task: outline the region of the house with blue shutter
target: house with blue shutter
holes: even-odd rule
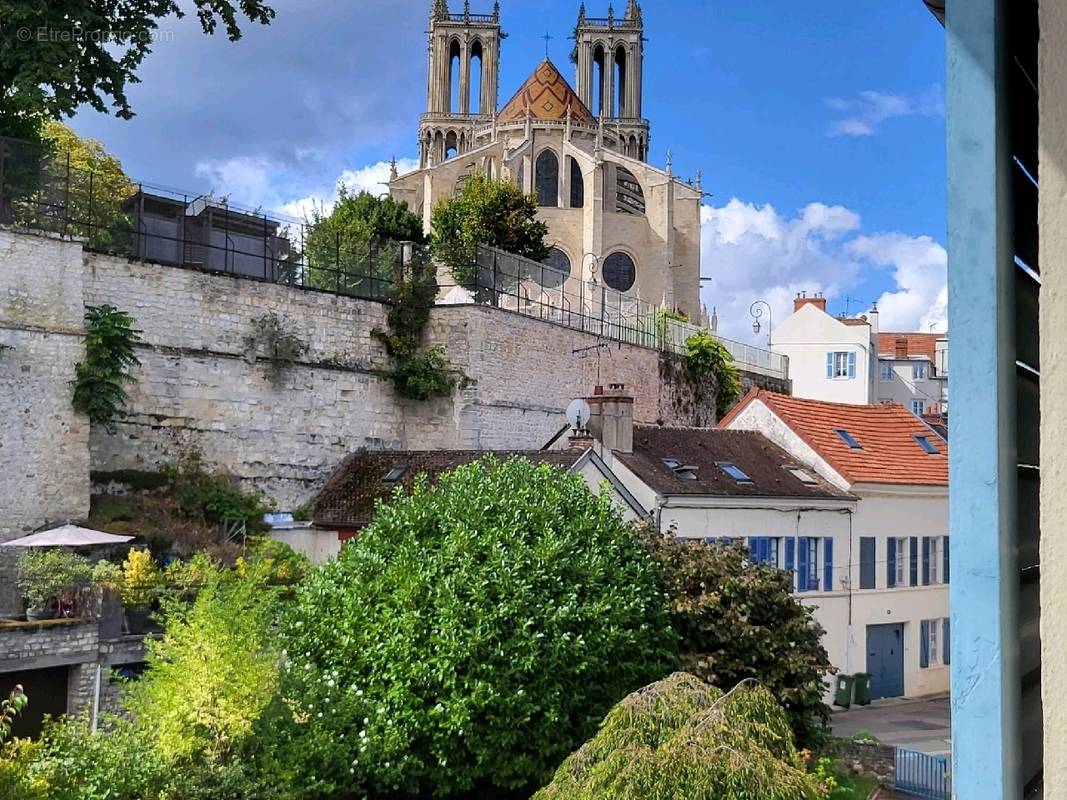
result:
[[[851,499],[839,525],[807,509],[796,509],[797,534],[784,540],[778,565],[795,573],[795,590],[827,631],[826,644],[834,665],[844,673],[869,672],[872,697],[913,697],[947,692],[950,688],[951,632],[948,597],[951,574],[948,530],[948,443],[922,420],[898,404],[863,405],[812,400],[755,389],[743,398],[719,423],[720,432],[759,433],[787,454],[793,467]],[[767,552],[758,535],[753,546],[757,558]]]

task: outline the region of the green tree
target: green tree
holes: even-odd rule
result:
[[[743,546],[714,544],[650,535],[651,546],[665,572],[673,627],[682,639],[682,667],[719,687],[730,687],[750,677],[765,685],[785,709],[798,743],[807,746],[817,744],[825,733],[830,711],[823,700],[825,678],[832,669],[821,641],[824,631],[813,616],[811,608],[803,605],[791,594],[792,575],[769,565],[750,563],[747,550]]]
[[[675,637],[669,626],[658,570],[639,537],[621,521],[609,498],[595,498],[580,476],[518,458],[501,463],[489,457],[441,476],[434,487],[421,477],[409,496],[398,491],[391,503],[379,506],[374,522],[302,586],[284,635],[290,657],[285,691],[298,719],[282,761],[297,765],[306,797],[395,796],[453,797],[474,790],[492,797],[545,782],[567,752],[593,733],[606,710],[629,691],[665,673],[674,654]]]
[[[125,93],[127,83],[137,82],[136,71],[150,50],[161,19],[171,15],[178,17],[185,15],[179,0],[67,0],[61,3],[43,3],[36,0],[7,0],[3,6],[0,38],[0,135],[33,138],[39,133],[40,119],[70,116],[83,103],[105,113],[109,103],[118,117],[127,118],[134,116]],[[193,5],[204,33],[213,33],[221,22],[231,42],[240,38],[239,14],[256,23],[269,24],[275,12],[260,0],[193,0]]]
[[[115,419],[123,414],[128,397],[123,385],[135,382],[130,371],[140,363],[135,354],[135,346],[140,340],[139,334],[133,327],[133,318],[108,304],[97,307],[88,305],[85,315],[86,329],[84,359],[76,363],[72,402],[74,409],[87,415],[91,423],[101,425],[107,430],[112,430]]]
[[[537,793],[533,800],[772,800],[814,800],[825,796],[816,777],[805,772],[803,761],[796,751],[785,715],[767,690],[757,685],[736,687],[726,693],[686,673],[678,673],[627,696],[608,713],[597,735],[564,761],[551,784]]]
[[[547,258],[550,249],[546,243],[547,225],[536,218],[538,204],[534,195],[524,195],[515,183],[492,180],[480,175],[473,175],[463,185],[458,194],[442,202],[434,209],[431,222],[433,230],[432,246],[434,254],[448,267],[457,283],[469,287],[475,286],[476,278],[474,261],[477,244],[490,246],[540,262]]]
[[[401,242],[423,243],[422,221],[411,212],[406,203],[389,197],[377,197],[364,190],[351,195],[343,184],[339,188],[339,199],[328,215],[318,208],[313,210],[303,245],[308,265],[305,282],[312,287],[368,296],[384,296],[399,271],[402,258]]]
[[[129,252],[132,244],[133,230],[130,216],[121,205],[135,193],[136,188],[124,171],[119,159],[106,151],[101,143],[95,139],[79,137],[72,129],[58,121],[49,120],[44,125],[40,134],[51,152],[48,162],[49,179],[53,185],[63,187],[63,193],[59,197],[64,207],[63,213],[68,223],[66,231],[86,238],[92,248]]]
[[[688,374],[696,380],[708,374],[714,375],[717,384],[716,401],[716,416],[721,419],[737,401],[742,391],[740,376],[732,355],[723,343],[708,331],[703,330],[686,338],[686,367]]]

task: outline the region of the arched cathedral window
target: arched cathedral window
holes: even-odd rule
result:
[[[563,284],[571,274],[571,260],[564,251],[557,247],[553,247],[550,251],[548,256],[543,263],[547,268],[542,270],[541,285],[547,288],[557,288]]]
[[[618,212],[634,214],[644,214],[646,209],[645,201],[641,186],[634,175],[625,167],[616,166],[616,199],[615,210]]]
[[[573,156],[568,156],[568,163],[570,174],[569,192],[570,196],[570,203],[569,204],[571,208],[582,208],[584,205],[584,179],[579,165],[577,161]]]
[[[546,149],[539,154],[536,160],[535,173],[535,185],[539,206],[547,206],[551,207],[558,206],[559,192],[559,164],[557,156],[552,150]]]

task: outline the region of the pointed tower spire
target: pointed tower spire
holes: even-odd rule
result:
[[[702,170],[698,169],[695,176],[695,187],[698,191],[702,191]]]
[[[495,0],[493,7],[492,15],[495,22],[499,22],[500,14],[500,7],[499,0]]]
[[[612,27],[614,22],[614,15],[613,4],[609,3],[608,10],[607,21],[608,19],[608,28]]]
[[[431,19],[447,19],[449,12],[447,4],[447,0],[433,0],[430,13]]]
[[[465,21],[470,22],[470,0],[465,0],[464,5],[464,9],[463,13]]]
[[[398,176],[397,163],[396,159],[394,154],[390,161],[390,171],[389,178],[390,182],[396,180]]]
[[[710,329],[713,333],[717,332],[718,324],[717,308],[714,305],[713,308],[712,313],[709,324]]]
[[[625,16],[626,21],[641,24],[642,20],[642,12],[637,0],[629,0],[626,11]]]
[[[665,171],[668,175],[672,175],[672,153],[669,148],[666,152],[666,158]]]
[[[579,6],[578,20],[578,24],[581,25],[585,23],[586,17],[586,11],[585,6],[583,1]]]

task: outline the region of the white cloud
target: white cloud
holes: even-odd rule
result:
[[[199,162],[195,169],[197,176],[208,181],[213,192],[219,196],[227,196],[235,203],[302,220],[308,218],[314,208],[330,209],[336,201],[338,185],[343,183],[351,192],[368,191],[379,196],[386,191],[385,183],[389,178],[390,162],[380,161],[364,166],[342,170],[336,179],[329,184],[309,186],[304,178],[290,167],[264,157],[243,156],[224,160]],[[397,169],[401,174],[416,168],[419,164],[415,159],[403,158],[397,160]],[[305,152],[297,154],[298,160],[309,154]]]
[[[845,296],[870,279],[893,285],[878,298],[882,328],[902,330],[929,330],[931,324],[944,327],[947,294],[945,249],[928,236],[913,237],[900,233],[862,232],[860,215],[842,206],[810,203],[792,216],[782,215],[771,204],[758,205],[733,198],[722,207],[702,206],[702,275],[713,279],[702,290],[704,304],[717,310],[720,332],[728,337],[766,345],[767,319],[762,317],[763,329],[758,337],[752,333],[750,307],[757,299],[769,302],[775,324],[792,312],[792,301],[798,292],[822,293],[839,309]],[[868,309],[854,304],[849,310],[855,314]]]
[[[875,134],[883,123],[890,119],[908,116],[944,116],[944,100],[942,87],[937,86],[921,94],[913,96],[886,93],[870,90],[860,92],[854,99],[830,98],[826,100],[827,106],[840,114],[830,125],[829,132],[831,136],[869,136]]]
[[[847,246],[850,252],[879,266],[892,267],[896,289],[882,294],[877,301],[880,313],[880,327],[885,330],[906,331],[945,331],[947,327],[947,251],[929,236],[911,237],[897,232],[858,237]]]

